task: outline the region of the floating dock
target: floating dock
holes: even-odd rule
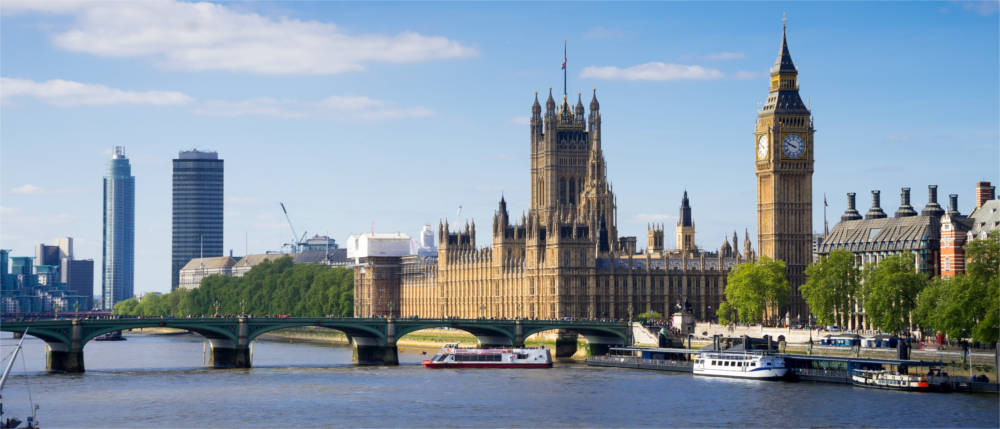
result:
[[[852,384],[850,373],[854,369],[877,369],[888,368],[892,369],[941,366],[942,362],[930,362],[914,360],[881,359],[788,354],[776,354],[784,359],[790,370],[790,378],[794,380],[842,384]],[[702,350],[675,348],[618,347],[610,349],[610,354],[590,357],[586,361],[588,366],[610,367],[692,373],[693,367],[690,355],[700,353]],[[953,376],[927,376],[928,381],[936,390],[945,391],[984,393],[1000,393],[1000,384],[993,382],[974,382],[969,377]]]

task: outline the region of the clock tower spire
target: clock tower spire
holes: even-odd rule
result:
[[[807,317],[808,311],[798,288],[805,283],[805,267],[812,261],[812,177],[814,161],[813,121],[811,113],[800,97],[797,69],[792,60],[788,47],[786,26],[783,18],[781,46],[778,57],[770,72],[770,87],[768,97],[758,115],[755,128],[755,169],[757,181],[757,209],[759,254],[784,262],[787,267],[786,272],[792,291],[787,308],[781,310],[779,316],[789,315],[793,323]]]

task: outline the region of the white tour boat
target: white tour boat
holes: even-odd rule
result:
[[[759,352],[702,351],[695,358],[693,368],[693,374],[697,375],[755,379],[779,379],[785,377],[788,371],[783,358]]]
[[[552,357],[546,348],[460,348],[457,343],[448,343],[431,359],[421,361],[426,368],[552,368]]]
[[[861,370],[857,369],[852,371],[852,384],[860,386],[886,389],[901,390],[908,390],[923,391],[930,390],[930,386],[927,380],[926,376],[901,374],[894,373],[884,370]]]

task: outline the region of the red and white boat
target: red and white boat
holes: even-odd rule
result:
[[[460,348],[457,343],[448,343],[431,359],[421,361],[426,368],[551,368],[553,364],[549,351],[544,348]]]

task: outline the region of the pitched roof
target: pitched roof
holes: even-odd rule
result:
[[[896,251],[915,250],[923,248],[922,241],[935,241],[939,239],[939,218],[928,216],[909,216],[900,218],[884,218],[841,221],[825,236],[822,245],[818,248],[818,253],[825,254],[834,249],[842,248],[854,252],[881,251]]]
[[[223,256],[221,257],[217,257],[195,258],[191,259],[182,269],[183,270],[202,269],[200,268],[209,269],[213,269],[231,267],[235,265],[237,261],[233,258],[228,256]]]
[[[323,263],[328,262],[334,264],[340,264],[347,263],[348,261],[346,248],[339,248],[341,249],[319,250],[308,250],[297,255],[294,261],[296,263]]]
[[[273,261],[282,257],[289,256],[293,258],[297,255],[294,254],[272,253],[266,254],[256,254],[246,255],[235,264],[236,267],[253,267],[265,261]]]
[[[1000,229],[1000,199],[985,201],[983,205],[975,209],[968,217],[972,222],[970,233],[975,237],[982,238],[987,234],[992,231]]]

